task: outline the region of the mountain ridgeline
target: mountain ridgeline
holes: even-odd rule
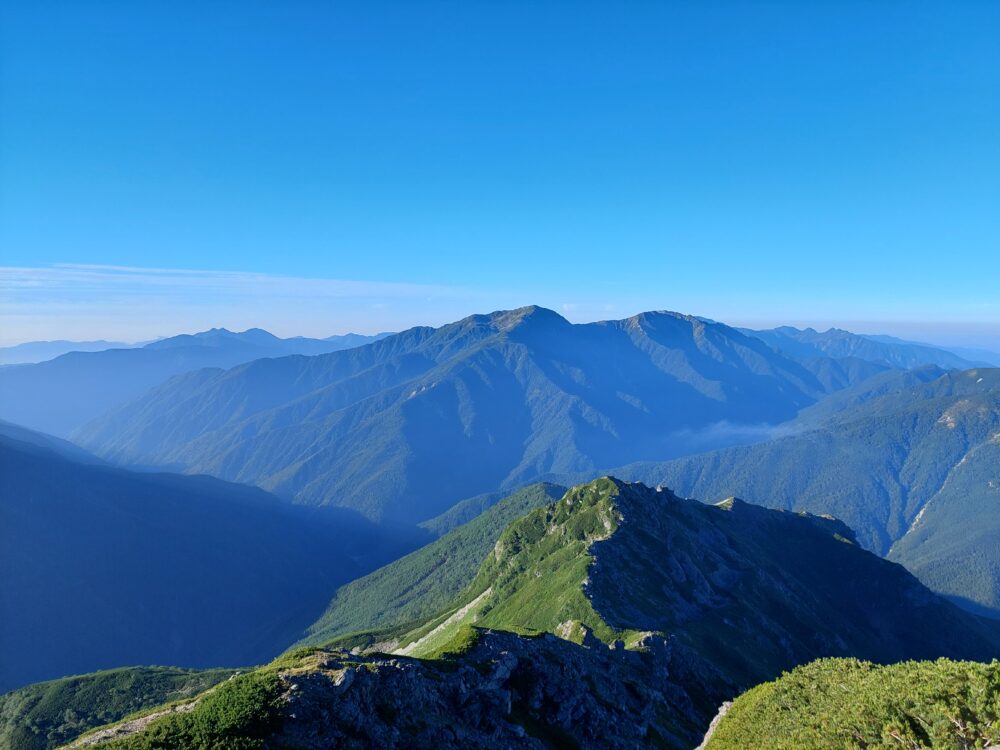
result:
[[[197,334],[187,334],[161,339],[141,346],[66,352],[48,361],[0,368],[0,418],[37,430],[66,437],[87,422],[141,394],[175,375],[206,367],[230,367],[257,359],[293,355],[314,355],[341,350],[382,338],[387,334],[368,337],[351,334],[323,339],[299,337],[281,339],[259,328],[238,332],[216,328]]]
[[[552,311],[534,307],[467,318],[439,329],[415,328],[357,349],[309,358],[292,357],[258,361],[227,370],[201,370],[177,377],[88,425],[76,435],[82,444],[109,460],[166,467],[252,483],[303,504],[348,506],[370,517],[418,523],[437,515],[459,500],[482,493],[520,486],[550,473],[590,472],[633,461],[684,455],[700,448],[700,433],[727,440],[725,425],[757,425],[784,422],[834,388],[884,370],[880,364],[824,362],[821,378],[811,368],[728,326],[674,313],[647,313],[623,320],[574,326]]]
[[[909,662],[898,672],[873,666],[915,659],[990,659],[1000,656],[999,614],[1000,373],[933,347],[830,329],[747,331],[667,311],[577,326],[544,308],[528,307],[370,338],[279,339],[255,328],[240,334],[218,329],[128,349],[69,354],[38,364],[0,368],[0,416],[46,427],[76,443],[0,420],[0,611],[0,673],[0,691],[70,673],[140,664],[177,664],[184,668],[120,668],[21,688],[0,698],[0,750],[47,748],[135,710],[141,714],[77,741],[118,750],[194,747],[686,748],[696,746],[720,704],[753,687],[719,723],[708,747],[795,746],[832,728],[871,745],[939,736],[910,720],[938,720],[960,704],[988,742],[992,710],[965,688],[992,690],[996,675],[961,662]],[[911,691],[902,707],[878,685],[905,683],[904,673],[924,684],[932,673],[948,679],[944,692]],[[859,723],[829,718],[846,705],[838,684],[851,684]]]
[[[561,498],[567,488],[540,482],[519,490],[495,503],[472,520],[450,531],[429,544],[340,588],[319,620],[311,626],[303,644],[320,644],[349,633],[397,627],[406,623],[423,621],[444,609],[472,583],[481,562],[493,548],[504,529],[518,517]]]
[[[966,613],[928,591],[903,568],[858,548],[844,525],[834,520],[759,508],[734,499],[712,506],[647,487],[606,477],[571,489],[559,501],[530,511],[503,530],[468,587],[437,615],[418,623],[340,638],[324,647],[297,649],[262,669],[237,678],[206,694],[189,713],[171,713],[151,722],[128,724],[104,734],[115,748],[211,746],[221,735],[253,746],[332,747],[468,747],[693,748],[719,704],[743,689],[817,657],[853,654],[879,661],[934,657],[987,658],[1000,653],[1000,638],[993,623]]]
[[[835,328],[820,332],[811,328],[799,329],[789,326],[783,326],[772,329],[762,330],[740,329],[744,333],[763,340],[774,348],[802,361],[814,360],[818,358],[855,359],[881,364],[891,368],[910,369],[931,365],[947,369],[967,369],[978,366],[990,366],[989,362],[981,360],[971,360],[950,351],[936,347],[884,336],[866,336]]]
[[[101,340],[86,341],[52,340],[54,341],[33,341],[6,347],[0,347],[0,365],[25,364],[31,364],[49,360],[67,353],[76,351],[83,352],[103,351],[113,349],[133,348],[141,345]]]
[[[591,634],[609,644],[621,639],[627,644],[649,632],[670,633],[701,654],[737,685],[749,686],[788,667],[820,656],[843,654],[887,662],[912,657],[986,655],[995,652],[997,629],[933,595],[903,568],[860,549],[846,525],[832,519],[765,509],[733,498],[712,506],[679,497],[670,492],[607,477],[571,489],[559,502],[530,512],[504,530],[467,592],[455,605],[464,623],[519,632],[549,632],[582,642]],[[401,642],[412,654],[426,650],[427,645],[416,647],[404,637]]]
[[[1000,551],[995,541],[1000,533],[1000,516],[995,512],[1000,496],[1000,369],[975,369],[962,372],[915,371],[872,380],[836,394],[804,412],[798,421],[788,426],[789,435],[753,445],[734,447],[664,463],[632,465],[619,471],[628,478],[667,484],[686,494],[709,498],[737,495],[767,506],[830,514],[848,523],[864,547],[904,564],[930,587],[977,611],[1000,616]]]

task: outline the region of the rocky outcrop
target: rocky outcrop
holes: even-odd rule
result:
[[[316,651],[302,667],[281,673],[287,689],[287,717],[283,730],[268,744],[318,750],[328,748],[531,748],[564,747],[626,749],[647,747],[690,748],[697,743],[713,712],[706,696],[724,694],[729,688],[716,672],[674,640],[651,636],[636,650],[614,649],[593,640],[580,646],[551,635],[529,638],[501,632],[481,632],[465,654],[442,662],[381,655],[360,656],[340,651]]]

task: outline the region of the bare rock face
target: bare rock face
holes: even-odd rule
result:
[[[689,748],[697,743],[712,714],[703,697],[726,690],[725,682],[698,658],[675,641],[654,636],[647,639],[640,650],[609,649],[605,644],[577,645],[551,635],[529,638],[501,632],[486,632],[462,656],[441,662],[378,655],[360,656],[338,651],[318,652],[314,666],[282,674],[288,700],[283,730],[267,744],[317,750],[324,748],[530,748],[565,747],[627,749],[646,747]]]

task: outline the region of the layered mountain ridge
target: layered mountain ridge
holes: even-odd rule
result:
[[[885,336],[869,336],[857,334],[842,329],[832,328],[822,332],[812,328],[800,329],[790,326],[781,326],[773,329],[759,330],[740,328],[742,332],[761,339],[776,349],[785,352],[798,359],[807,360],[819,357],[846,358],[856,358],[895,368],[908,369],[930,365],[951,369],[967,369],[979,366],[991,366],[988,361],[969,359],[946,349]]]
[[[788,428],[791,434],[768,441],[660,463],[634,465],[618,471],[629,478],[667,484],[682,492],[710,498],[736,494],[767,506],[832,514],[856,529],[861,545],[905,565],[935,590],[983,612],[1000,613],[1000,559],[995,542],[1000,526],[995,507],[1000,495],[1000,369],[980,369],[945,373],[927,368],[873,380],[834,395],[806,411]]]
[[[691,452],[695,434],[715,424],[765,424],[785,421],[835,387],[802,364],[725,325],[675,313],[646,313],[619,321],[574,325],[548,309],[530,307],[470,317],[438,329],[415,328],[353,350],[315,357],[264,360],[227,370],[202,370],[179,376],[87,426],[76,435],[81,443],[107,459],[216,475],[231,480],[257,484],[299,503],[346,505],[373,517],[418,522],[436,516],[458,500],[502,488],[519,486],[550,473],[588,472],[645,458],[662,458]],[[868,364],[853,374],[835,363],[838,381],[867,377],[885,368]]]
[[[48,361],[0,367],[0,418],[61,437],[69,437],[72,432],[94,418],[178,374],[206,367],[230,367],[256,359],[294,355],[314,355],[341,350],[373,341],[388,335],[364,336],[350,334],[322,339],[299,337],[283,339],[261,329],[234,332],[223,328],[214,328],[197,334],[184,334],[129,347],[91,347],[63,352]]]

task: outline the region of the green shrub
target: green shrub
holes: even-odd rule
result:
[[[186,698],[201,692],[231,675],[233,670],[208,670],[204,671],[159,667],[135,667],[109,670],[34,684],[0,696],[0,750],[47,750],[69,742],[90,729],[119,720],[135,712],[167,702]]]
[[[988,747],[1000,742],[1000,662],[984,663],[948,661],[906,662],[884,667],[852,659],[823,659],[798,668],[775,681],[759,685],[738,698],[720,723],[708,746],[708,750],[734,750],[748,748],[769,748],[773,750],[840,750],[846,748],[872,750],[940,748],[963,750]]]
[[[157,720],[143,733],[111,743],[109,747],[118,750],[251,750],[264,747],[264,739],[279,729],[282,721],[282,690],[280,681],[275,673],[258,671],[239,676],[221,685],[202,699],[191,713],[174,713]]]

